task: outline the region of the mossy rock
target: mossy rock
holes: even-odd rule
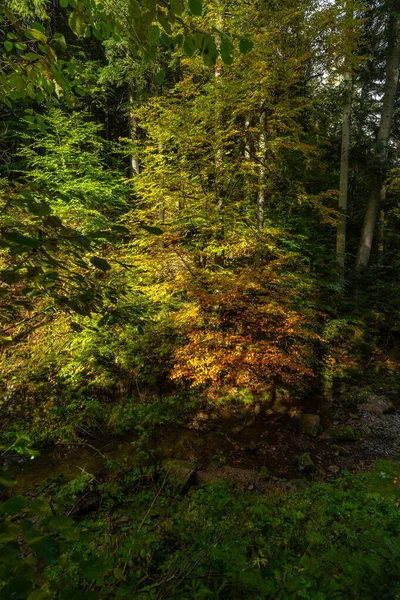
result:
[[[300,416],[299,427],[301,432],[312,437],[316,437],[318,435],[320,428],[320,417],[315,414],[303,414]]]
[[[175,459],[167,459],[162,462],[162,467],[167,475],[169,480],[175,488],[176,488],[182,493],[188,490],[193,485],[196,483],[196,473],[191,462]]]
[[[302,471],[310,473],[316,470],[315,464],[311,458],[309,453],[305,453],[302,455],[297,457],[297,462],[300,469]]]
[[[346,442],[355,442],[360,441],[367,438],[370,433],[369,428],[365,427],[338,426],[330,429],[329,432],[329,436],[332,440]]]

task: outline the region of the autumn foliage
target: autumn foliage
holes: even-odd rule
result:
[[[182,379],[190,381],[192,386],[207,385],[215,389],[225,386],[236,386],[246,388],[258,394],[271,389],[278,383],[290,384],[313,377],[312,363],[313,355],[313,345],[319,339],[306,315],[292,307],[293,302],[289,295],[283,296],[281,277],[274,272],[272,267],[244,268],[234,273],[202,274],[188,293],[188,305],[180,311],[179,320],[186,341],[175,351],[173,369],[171,377],[176,380]]]

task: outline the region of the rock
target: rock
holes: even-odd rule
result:
[[[190,462],[176,459],[165,459],[162,463],[162,467],[173,486],[177,488],[181,492],[185,492],[190,487],[196,483],[196,473],[191,463]]]
[[[209,416],[207,413],[203,412],[199,412],[197,415],[197,419],[200,421],[208,421],[210,417]]]
[[[339,398],[341,402],[350,406],[357,406],[360,411],[376,414],[387,414],[395,411],[395,407],[391,401],[384,395],[380,394],[375,394],[367,389],[363,389],[356,387],[350,389]]]
[[[242,424],[235,426],[232,428],[232,432],[235,433],[240,433],[247,427],[246,423],[242,423]]]
[[[339,467],[336,465],[332,465],[328,467],[328,471],[329,471],[334,474],[338,473],[340,471],[340,467]]]
[[[336,444],[332,445],[332,449],[337,455],[342,456],[346,456],[349,454],[348,450],[339,445],[334,445]]]
[[[253,440],[244,445],[244,450],[254,452],[257,450],[257,443]]]
[[[363,412],[379,415],[387,414],[395,412],[396,409],[393,403],[385,396],[379,396],[370,394],[366,401],[359,405],[359,410]]]
[[[345,426],[341,427],[335,427],[329,430],[329,435],[331,439],[339,441],[354,442],[358,439],[354,428],[349,426]]]
[[[2,458],[2,460],[0,456],[0,463],[1,465],[6,467],[18,465],[19,466],[23,465],[23,464],[31,458],[29,455],[23,455],[16,453],[11,452],[7,454]]]
[[[259,477],[264,480],[269,478],[270,474],[268,469],[266,466],[262,466],[260,469],[259,473]]]
[[[313,437],[317,437],[320,427],[320,416],[313,414],[303,414],[300,418],[299,427],[300,425],[300,431],[305,434]]]
[[[310,485],[309,482],[304,479],[290,479],[285,486],[286,490],[292,493],[298,493],[296,494],[304,493]]]
[[[302,455],[297,457],[298,467],[299,465],[300,470],[304,471],[305,472],[310,472],[308,473],[315,471],[316,468],[314,463],[311,458],[309,453],[305,453]]]
[[[356,428],[356,432],[359,440],[364,440],[370,436],[371,435],[371,431],[369,427],[363,426],[361,426]]]

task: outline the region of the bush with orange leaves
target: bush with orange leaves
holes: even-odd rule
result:
[[[178,321],[186,342],[174,352],[174,366],[170,377],[175,380],[189,380],[192,386],[207,385],[216,390],[226,386],[246,388],[257,394],[273,389],[278,384],[302,386],[315,375],[312,366],[315,360],[315,350],[322,340],[317,333],[314,318],[295,308],[296,293],[292,274],[278,275],[268,267],[256,268],[245,268],[238,272],[202,273],[188,291],[187,306],[178,314]]]

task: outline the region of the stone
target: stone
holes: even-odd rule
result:
[[[291,479],[285,485],[285,489],[290,492],[298,494],[303,493],[306,491],[309,486],[309,482],[304,479]]]
[[[257,450],[257,443],[253,440],[244,445],[244,450],[254,452]]]
[[[164,470],[173,486],[177,488],[182,493],[188,490],[193,485],[196,483],[196,473],[191,463],[190,462],[176,459],[166,459],[161,463]]]
[[[266,466],[262,466],[260,469],[259,473],[259,477],[264,480],[269,478],[270,474],[270,473],[267,467]]]
[[[359,405],[359,411],[379,415],[394,413],[396,409],[393,403],[385,396],[379,396],[370,394],[366,401]]]
[[[341,402],[350,406],[356,406],[360,411],[379,415],[390,413],[396,410],[394,405],[384,394],[376,394],[367,389],[358,388],[357,386],[350,389],[339,398]]]
[[[299,465],[300,470],[306,472],[310,472],[308,473],[315,471],[316,468],[314,463],[311,458],[309,453],[305,453],[302,455],[297,457],[298,467]]]
[[[337,441],[354,442],[358,439],[354,428],[349,426],[341,426],[343,427],[338,426],[333,428],[329,430],[329,434],[330,438]]]
[[[333,440],[338,441],[349,442],[353,442],[360,441],[367,438],[371,431],[366,427],[339,426],[329,429],[329,437]]]
[[[299,421],[300,431],[303,433],[310,436],[315,437],[318,435],[320,427],[320,417],[315,414],[302,414],[300,417],[300,423]]]
[[[336,465],[332,465],[328,467],[328,472],[329,470],[332,474],[336,474],[340,471],[340,467],[339,467]]]
[[[342,456],[346,456],[349,454],[348,450],[339,445],[333,444],[332,447],[332,449],[337,455]]]

